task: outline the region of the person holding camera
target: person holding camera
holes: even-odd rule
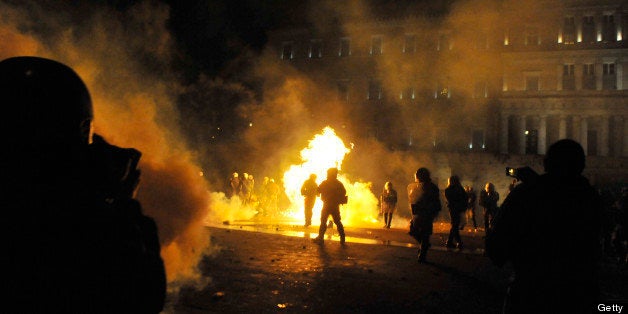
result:
[[[323,206],[321,212],[319,231],[318,235],[313,241],[320,244],[324,243],[324,237],[327,227],[327,218],[331,215],[334,223],[336,224],[340,239],[340,244],[345,245],[345,234],[343,225],[341,221],[339,206],[342,204],[347,204],[348,199],[347,198],[345,186],[337,179],[338,172],[338,168],[329,168],[327,171],[327,179],[322,182],[318,187],[318,191],[323,202]]]
[[[486,253],[498,267],[510,262],[513,266],[514,276],[509,286],[504,305],[504,313],[591,313],[597,304],[598,286],[596,267],[599,256],[600,217],[602,209],[601,199],[597,192],[581,174],[585,166],[585,155],[581,144],[569,139],[562,139],[550,145],[544,160],[544,174],[538,176],[528,167],[516,169],[515,175],[521,181],[507,196],[493,222],[493,229],[486,237]]]
[[[433,222],[438,213],[441,209],[440,192],[438,187],[432,182],[429,170],[423,167],[418,169],[415,175],[415,182],[411,183],[407,186],[408,198],[412,213],[412,217],[409,234],[419,243],[420,247],[418,254],[418,262],[422,263],[426,262],[427,253],[430,247],[430,237],[433,232]]]
[[[92,133],[93,108],[89,91],[80,77],[69,67],[57,61],[39,57],[24,56],[8,58],[0,62],[1,139],[6,153],[0,156],[2,181],[9,183],[3,190],[1,203],[5,213],[1,230],[6,243],[3,251],[5,264],[8,270],[3,279],[6,286],[4,307],[24,313],[158,313],[162,311],[165,302],[166,278],[156,225],[153,219],[143,214],[140,204],[135,198],[140,172],[137,166],[141,153],[137,150],[117,147],[108,143],[101,137]]]

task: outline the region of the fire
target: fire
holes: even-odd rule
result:
[[[378,223],[377,217],[377,199],[370,190],[371,182],[351,182],[342,171],[342,163],[345,157],[351,151],[337,135],[333,129],[328,126],[320,134],[316,134],[309,142],[308,146],[300,152],[302,163],[298,165],[293,165],[284,173],[283,180],[286,194],[290,200],[291,205],[286,215],[304,222],[304,215],[303,198],[300,193],[301,186],[311,173],[316,174],[318,184],[325,180],[327,168],[335,167],[339,169],[338,178],[346,188],[348,197],[348,204],[341,206],[341,215],[344,226],[352,226],[373,227]],[[314,225],[320,221],[320,214],[322,207],[322,201],[318,198],[314,207],[312,220]]]

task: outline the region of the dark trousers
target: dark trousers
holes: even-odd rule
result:
[[[410,230],[409,234],[418,242],[420,246],[419,255],[419,260],[425,260],[428,250],[430,246],[430,237],[432,233],[433,229],[433,218],[428,216],[417,215],[413,215],[411,222]]]
[[[391,227],[391,223],[393,215],[393,213],[383,213],[385,224],[386,227],[389,228]]]
[[[321,212],[321,218],[318,237],[322,239],[323,238],[327,228],[327,220],[330,214],[331,215],[334,223],[336,224],[339,235],[343,240],[345,236],[344,228],[342,223],[338,205],[333,207],[324,205]]]
[[[304,200],[304,209],[305,219],[305,223],[306,227],[311,225],[312,215],[313,215],[312,210],[314,206],[316,198],[312,198],[306,197]]]
[[[484,223],[485,231],[487,234],[490,230],[491,226],[491,222],[494,216],[494,212],[493,210],[489,210],[485,208],[484,211]]]
[[[457,210],[450,210],[451,226],[448,239],[447,242],[447,246],[453,246],[457,243],[459,245],[463,244],[459,233],[459,228],[461,220],[461,212]]]

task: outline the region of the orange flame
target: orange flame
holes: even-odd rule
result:
[[[300,193],[300,188],[304,181],[312,174],[316,174],[318,184],[326,178],[326,170],[335,166],[340,170],[345,156],[351,151],[337,135],[330,126],[324,128],[321,134],[317,134],[300,153],[303,162],[299,165],[293,165],[284,173],[283,180],[286,193],[292,204],[285,215],[304,222],[304,215],[303,198]],[[343,222],[346,226],[372,227],[378,223],[377,217],[377,199],[370,190],[371,182],[352,182],[340,171],[338,179],[343,183],[347,191],[349,202],[340,209]],[[320,221],[320,214],[322,207],[322,202],[318,199],[313,210],[313,222]]]

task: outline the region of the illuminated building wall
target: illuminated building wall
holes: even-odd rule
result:
[[[520,155],[545,153],[548,145],[561,138],[572,138],[580,142],[589,156],[628,157],[628,67],[628,47],[624,39],[628,24],[628,8],[625,1],[553,1],[562,5],[521,9],[508,5],[498,6],[496,18],[487,13],[459,11],[440,16],[423,15],[419,12],[405,12],[393,17],[370,16],[346,21],[322,29],[314,26],[275,30],[269,37],[280,58],[288,62],[315,82],[337,91],[337,97],[353,112],[347,126],[358,136],[376,138],[393,148],[402,150],[477,151]]]

